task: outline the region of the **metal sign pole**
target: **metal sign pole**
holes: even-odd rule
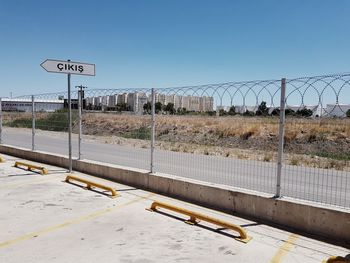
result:
[[[68,77],[68,128],[69,136],[68,140],[69,156],[69,171],[71,174],[72,170],[72,142],[71,138],[72,134],[72,122],[71,103],[71,75],[69,72]],[[68,62],[70,61],[69,59]]]
[[[79,123],[79,130],[78,147],[78,158],[80,161],[81,157],[81,150],[82,132],[82,86],[80,86],[80,90],[78,92],[78,105]]]

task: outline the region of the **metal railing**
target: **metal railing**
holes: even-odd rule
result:
[[[77,158],[93,159],[147,170],[155,174],[164,173],[202,181],[268,193],[277,198],[287,196],[341,207],[350,208],[350,120],[350,73],[302,78],[237,82],[183,87],[152,89],[95,89],[91,87],[80,88],[71,93],[73,114],[73,155]],[[66,154],[68,134],[67,92],[2,99],[0,111],[0,142],[34,149]]]

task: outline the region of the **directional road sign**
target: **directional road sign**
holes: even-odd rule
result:
[[[82,75],[95,76],[95,65],[93,64],[84,63],[68,61],[54,60],[48,59],[39,65],[43,68],[48,72],[56,73],[60,73],[71,74]]]
[[[68,135],[69,133],[68,140],[68,144],[69,166],[69,172],[72,172],[72,121],[71,98],[71,74],[93,76],[95,76],[95,64],[82,63],[78,62],[73,62],[69,60],[65,61],[59,60],[54,60],[48,59],[39,65],[43,68],[48,72],[57,73],[62,73],[67,74],[68,86]],[[1,141],[1,136],[0,139]]]

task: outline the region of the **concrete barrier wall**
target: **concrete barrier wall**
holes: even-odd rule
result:
[[[275,199],[270,196],[247,191],[241,191],[228,187],[205,183],[184,178],[165,175],[156,175],[150,174],[145,170],[137,169],[88,160],[73,160],[73,167],[74,170],[112,180],[124,184],[177,198],[215,209],[233,214],[241,215],[276,224],[321,237],[332,239],[346,246],[350,246],[350,211],[346,210],[327,208],[307,203],[298,202],[294,200],[282,199]],[[6,154],[19,157],[25,159],[49,164],[62,167],[68,167],[68,160],[66,156],[37,151],[33,152],[27,149],[13,147],[5,145],[0,145],[0,152]]]

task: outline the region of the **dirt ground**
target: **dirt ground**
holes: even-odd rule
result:
[[[266,153],[276,152],[278,148],[278,132],[279,122],[278,118],[244,118],[239,116],[231,117],[176,116],[157,116],[156,139],[165,149],[170,147],[174,150],[192,152],[202,149],[212,152],[224,152],[225,156],[229,151],[239,149],[242,154],[247,150]],[[287,118],[285,130],[285,153],[295,155],[306,155],[330,158],[336,160],[350,160],[350,120],[332,119],[321,120],[307,119]],[[148,138],[143,134],[149,132],[150,116],[133,116],[102,114],[88,114],[84,116],[84,133],[90,135],[126,137],[125,135],[134,132],[129,138],[137,138],[141,137]]]
[[[197,154],[214,155],[242,159],[249,159],[270,162],[276,161],[278,145],[278,139],[279,119],[274,117],[253,117],[231,116],[220,117],[198,116],[182,116],[156,115],[156,145],[159,149]],[[285,160],[288,164],[330,169],[345,170],[350,170],[350,119],[317,119],[287,118],[285,126]],[[151,131],[151,119],[150,115],[144,116],[98,113],[85,113],[83,119],[83,131],[86,139],[100,141],[104,143],[126,145],[131,145],[135,147],[148,148]],[[24,118],[24,113],[5,117],[5,122],[9,123],[17,118]],[[74,132],[77,132],[77,126],[75,122]],[[25,118],[31,118],[28,114]],[[54,126],[54,123],[48,125]]]

